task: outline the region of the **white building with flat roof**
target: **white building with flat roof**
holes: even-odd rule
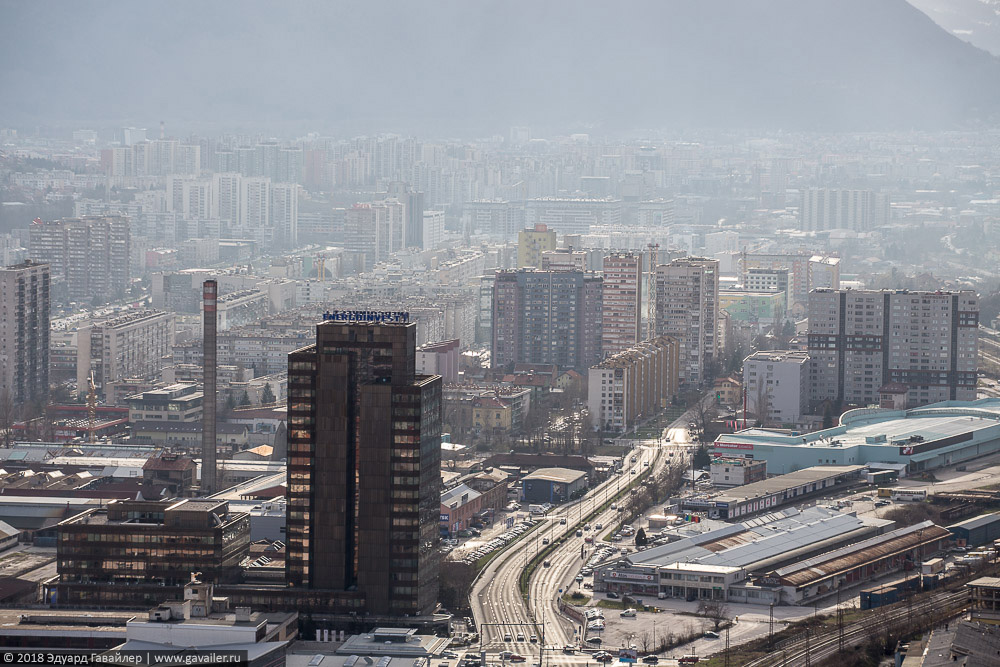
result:
[[[763,425],[796,425],[807,411],[809,394],[809,354],[804,352],[787,351],[759,351],[747,357],[743,364],[744,385],[749,409]]]

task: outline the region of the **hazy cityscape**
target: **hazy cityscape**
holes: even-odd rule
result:
[[[243,664],[258,667],[563,667],[591,665],[852,666],[998,665],[1000,632],[1000,1],[986,0],[829,0],[421,3],[20,1],[0,0],[0,615],[4,664]]]

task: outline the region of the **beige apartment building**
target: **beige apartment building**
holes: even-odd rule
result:
[[[625,432],[641,419],[650,416],[665,406],[678,391],[679,343],[675,338],[662,336],[641,343],[607,358],[588,370],[588,408],[595,428],[610,432]]]

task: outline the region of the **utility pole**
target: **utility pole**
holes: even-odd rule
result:
[[[773,601],[769,607],[769,644],[768,642],[769,649],[773,649],[773,639],[774,619],[773,612],[774,606]]]
[[[810,639],[811,635],[810,630],[807,626],[806,633],[806,667],[811,667],[811,644]]]
[[[838,650],[843,652],[844,646],[843,610],[841,606],[841,590],[838,585],[837,617],[838,629]]]
[[[730,627],[726,626],[726,631],[725,659],[724,660],[725,667],[730,667]]]

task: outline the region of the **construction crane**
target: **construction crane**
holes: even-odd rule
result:
[[[96,431],[96,423],[97,399],[96,386],[94,378],[94,371],[92,370],[89,376],[88,381],[89,386],[87,396],[87,401],[89,421],[88,425],[89,435],[89,441],[92,445],[96,440],[95,429]]]
[[[648,269],[647,294],[647,332],[646,339],[651,341],[655,336],[655,322],[656,306],[655,293],[656,289],[655,274],[659,245],[658,243],[649,243],[647,246],[649,252]]]

